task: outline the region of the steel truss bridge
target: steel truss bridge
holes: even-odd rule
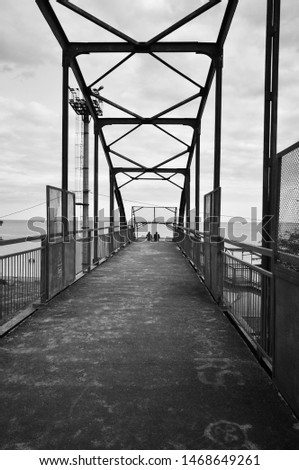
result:
[[[293,233],[284,229],[284,207],[290,207],[289,181],[299,172],[299,142],[277,154],[277,127],[280,13],[280,0],[267,0],[264,116],[263,186],[263,246],[255,246],[220,237],[221,193],[221,155],[223,56],[226,41],[238,4],[238,0],[211,0],[202,2],[197,9],[148,40],[140,42],[80,6],[80,0],[34,0],[62,49],[62,179],[60,188],[47,187],[48,220],[47,237],[34,237],[42,240],[42,248],[0,257],[2,323],[7,320],[8,330],[24,319],[14,313],[40,298],[53,317],[50,300],[92,270],[93,282],[102,283],[103,293],[83,283],[83,291],[73,292],[76,312],[81,301],[90,310],[107,299],[116,311],[124,296],[127,306],[138,301],[149,316],[156,301],[152,298],[161,288],[160,305],[170,331],[172,327],[171,309],[181,312],[186,306],[193,326],[194,287],[188,272],[176,261],[179,247],[215,300],[207,304],[203,292],[199,301],[203,319],[213,313],[217,302],[237,327],[295,412],[299,417],[299,342],[294,332],[299,332],[299,264],[297,200],[292,195]],[[102,83],[107,78],[129,66],[137,56],[147,57],[161,68],[196,88],[196,92],[153,114],[142,107],[143,101],[135,98],[140,109],[131,109],[119,101],[116,86],[115,97],[106,95]],[[180,197],[173,205],[161,206],[171,213],[171,220],[160,220],[157,214],[161,207],[147,207],[155,214],[141,217],[142,206],[133,206],[130,224],[124,206],[123,187],[138,181],[158,181],[176,188]],[[69,187],[69,119],[70,105],[82,117],[84,124],[84,146],[83,226],[81,232],[76,225],[76,200]],[[212,91],[215,95],[213,153],[213,185],[204,198],[204,226],[200,226],[200,182],[205,170],[201,164],[201,129],[206,106]],[[125,151],[127,139],[137,138],[139,131],[150,128],[170,140],[176,149],[171,156],[163,157],[158,138],[156,152],[145,161],[143,156],[129,155]],[[172,41],[168,38],[196,19],[205,20],[208,14],[217,16],[219,25],[213,41]],[[164,223],[173,230],[173,243],[140,243],[132,244],[139,229],[145,225]],[[104,227],[99,219],[100,145],[109,171],[109,224]],[[69,19],[106,32],[113,40],[81,42],[72,39],[67,27]],[[93,228],[89,227],[88,138],[90,121],[94,131]],[[114,272],[105,264],[106,279],[95,268],[126,246],[124,265],[113,257]],[[122,56],[113,66],[99,73],[97,58],[110,54]],[[224,386],[224,375],[240,376],[223,363],[215,371],[217,385]],[[156,96],[179,91],[157,76]],[[171,58],[187,56],[190,60],[192,75],[173,64]],[[151,300],[145,295],[127,298],[123,291],[136,285],[145,293],[151,292]],[[205,75],[198,80],[198,59],[208,62]],[[255,445],[248,441],[245,430],[240,428],[245,449],[253,449]],[[77,82],[80,98],[74,92],[74,84],[69,82],[71,71]],[[208,381],[204,366],[197,368],[198,376]],[[24,281],[31,286],[26,289],[26,300],[20,297]],[[294,435],[283,427],[280,434],[290,436],[290,442],[294,442]],[[191,177],[195,180],[195,194],[191,195]],[[135,266],[144,268],[145,257],[150,268],[137,271]],[[85,61],[89,61],[89,74],[84,73]],[[118,227],[115,218],[116,206],[120,217]],[[251,254],[251,263],[240,255]],[[194,209],[194,220],[191,225],[191,205]],[[177,332],[173,331],[173,342],[176,346]],[[80,392],[76,405],[88,388]],[[122,294],[113,291],[114,282]],[[222,419],[218,434],[227,421]],[[101,105],[109,107],[108,117]],[[112,328],[119,328],[119,317]],[[133,324],[134,330],[139,321],[139,315]],[[278,430],[283,419],[277,418]],[[0,245],[13,243],[0,240]],[[209,435],[210,428],[206,427],[205,435]],[[179,320],[178,331],[183,331]],[[196,365],[202,359],[195,357]],[[206,322],[201,328],[209,329]],[[145,95],[147,76],[144,80]],[[141,332],[135,332],[135,340]],[[200,343],[206,341],[203,334]]]
[[[121,188],[135,181],[148,180],[158,180],[176,187],[180,193],[176,231],[176,239],[195,265],[204,271],[205,282],[217,301],[221,302],[232,272],[237,276],[232,283],[248,285],[248,276],[235,263],[225,251],[219,230],[221,209],[221,154],[223,55],[225,44],[239,0],[211,0],[203,2],[198,8],[147,41],[138,41],[69,0],[35,0],[61,47],[63,72],[62,83],[63,106],[62,113],[62,218],[68,219],[68,150],[69,128],[69,71],[73,72],[86,104],[89,118],[93,119],[94,129],[94,260],[98,260],[99,234],[98,217],[98,155],[100,142],[106,158],[110,176],[110,236],[114,230],[114,218],[115,200],[119,209],[121,230],[128,230]],[[284,166],[293,174],[296,170],[297,143],[281,154],[277,153],[278,78],[279,70],[280,0],[267,0],[265,76],[264,116],[263,183],[263,245],[259,250],[262,266],[253,268],[261,279],[261,303],[260,312],[261,330],[258,342],[258,354],[268,362],[274,358],[275,370],[273,374],[281,391],[290,401],[295,409],[299,410],[298,394],[293,380],[289,379],[284,373],[288,358],[283,348],[289,331],[284,319],[293,308],[289,307],[290,298],[299,298],[293,286],[298,286],[299,279],[294,280],[294,269],[297,273],[299,263],[293,252],[288,254],[280,250],[282,210],[282,195],[286,184]],[[195,93],[152,115],[147,115],[146,110],[131,110],[115,100],[106,97],[101,85],[104,78],[113,76],[113,72],[127,65],[138,55],[146,55],[169,71],[197,88]],[[200,144],[202,121],[212,85],[215,93],[213,186],[204,199],[204,233],[200,234],[200,177],[204,170],[201,166]],[[137,133],[140,129],[149,126],[166,135],[178,145],[178,151],[168,158],[162,158],[158,147],[152,165],[145,164],[142,159],[126,155],[115,148]],[[83,42],[70,40],[54,5],[63,8],[64,17],[69,13],[74,21],[77,17],[111,34],[115,41]],[[208,41],[170,41],[168,37],[200,17],[204,22],[207,14],[221,15],[214,41]],[[109,54],[126,54],[120,61],[99,76],[95,73],[88,82],[79,63],[83,56],[94,60],[95,56]],[[200,82],[196,77],[196,62],[194,66],[195,76],[172,64],[168,57],[177,55],[182,56],[189,54],[210,61],[205,78]],[[195,193],[191,200],[190,188],[191,166],[195,159]],[[99,100],[114,110],[115,114],[107,117],[99,111]],[[109,127],[118,129],[118,137],[109,144],[106,135]],[[194,201],[195,219],[194,227],[190,227],[190,208]],[[187,115],[182,111],[191,104],[195,105],[196,111],[193,115]],[[191,139],[182,138],[180,129],[191,128]],[[292,342],[291,357],[299,357],[298,347]],[[157,78],[157,93],[166,93],[169,85],[161,89]],[[88,212],[87,187],[85,193],[85,222]],[[256,275],[250,275],[251,282],[256,291]],[[296,316],[292,315],[287,324],[297,324]],[[84,253],[86,260],[83,264],[88,265],[88,253]],[[250,248],[251,253],[257,254],[256,248]],[[279,334],[287,329],[288,333]]]

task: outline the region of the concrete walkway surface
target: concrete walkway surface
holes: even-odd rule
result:
[[[299,429],[298,422],[237,332],[212,299],[192,268],[173,242],[133,243],[56,297],[1,340],[1,449],[8,449],[217,449],[299,449]]]

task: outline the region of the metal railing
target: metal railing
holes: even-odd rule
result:
[[[243,333],[259,355],[267,364],[271,368],[273,349],[273,322],[272,318],[273,310],[273,277],[272,273],[261,268],[258,263],[262,256],[274,257],[272,250],[253,245],[240,243],[227,239],[219,239],[219,246],[203,233],[181,227],[176,228],[177,235],[176,240],[181,249],[201,275],[210,291]],[[251,264],[241,258],[246,254],[250,254]],[[238,256],[234,256],[235,252]]]
[[[236,321],[242,330],[248,337],[267,357],[267,359],[271,359],[272,353],[272,327],[269,314],[271,311],[271,290],[272,274],[257,266],[250,264],[223,251],[223,289],[222,300],[225,307]]]
[[[27,307],[31,304],[40,300],[41,294],[41,269],[42,247],[16,253],[0,256],[0,320],[1,324],[7,321],[17,312]]]
[[[16,239],[0,240],[0,246],[13,246],[12,250],[16,252],[16,245],[33,241],[40,242],[40,246],[33,249],[24,250],[19,252],[6,254],[0,257],[0,325],[2,325],[10,320],[19,312],[42,300],[48,300],[45,296],[47,277],[46,261],[47,259],[47,243],[42,243],[44,237],[26,237]],[[133,240],[133,232],[130,227],[122,228],[116,226],[114,232],[111,228],[99,229],[97,238],[93,236],[94,231],[90,229],[88,238],[80,238],[82,231],[77,231],[76,244],[76,258],[75,275],[81,275],[102,261],[110,256],[128,243]],[[99,252],[96,260],[93,255],[93,250],[95,241]],[[87,250],[87,261],[84,265],[84,243]]]
[[[176,227],[177,237],[173,240],[177,241],[179,246],[200,273],[204,276],[205,268],[205,261],[204,240],[203,233],[190,229],[180,227]]]

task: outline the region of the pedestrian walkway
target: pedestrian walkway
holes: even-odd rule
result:
[[[192,268],[173,242],[156,242],[133,243],[59,295],[1,340],[2,371],[1,376],[1,449],[136,449],[299,449],[299,428],[298,423],[266,374],[229,321],[215,304]]]

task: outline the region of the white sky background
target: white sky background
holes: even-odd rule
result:
[[[1,202],[0,217],[45,202],[45,185],[61,186],[61,50],[34,0],[13,1],[1,0],[0,55],[0,155],[1,161],[0,192]],[[265,27],[266,0],[240,0],[226,44],[224,58],[223,99],[222,184],[223,192],[222,213],[229,216],[251,217],[250,207],[258,206],[260,216],[262,187]],[[197,89],[169,72],[149,57],[138,55],[103,81],[104,96],[145,116],[150,116],[195,93]],[[77,4],[140,41],[145,41],[197,8],[202,2],[198,0],[179,2],[172,0],[77,0]],[[299,114],[299,2],[295,0],[282,0],[278,151],[299,140],[298,126]],[[149,165],[154,159],[163,160],[182,150],[162,134],[139,131],[116,149],[131,158],[136,158]],[[180,192],[167,183],[141,182],[126,185],[123,192],[128,216],[133,201],[175,206],[179,205]],[[201,196],[212,189],[214,105],[213,91],[210,96],[202,124],[202,161]],[[213,27],[226,4],[224,0],[221,4],[164,40],[213,40]],[[76,16],[57,4],[57,10],[64,21],[65,29],[71,40],[119,40],[84,20],[74,21]],[[199,56],[185,58],[175,56],[167,60],[204,85],[205,58],[202,63]],[[79,59],[88,82],[98,77],[119,59],[122,55],[101,58],[98,54],[92,69],[86,56]],[[101,151],[100,169],[101,173],[99,193],[109,195],[107,167]],[[13,215],[9,218],[23,218],[45,215],[45,204],[33,209]],[[75,117],[70,109],[70,166],[73,173],[74,135]],[[194,117],[194,104],[182,109],[184,116]],[[107,208],[108,198],[100,196],[100,206]],[[109,105],[104,105],[104,115],[108,116],[111,111]],[[162,153],[154,154],[157,142]],[[72,178],[69,189],[75,186]],[[159,83],[166,88],[160,90]],[[91,144],[91,162],[93,157]]]

